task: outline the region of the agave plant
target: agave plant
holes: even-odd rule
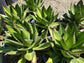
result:
[[[71,4],[70,10],[67,10],[67,12],[64,16],[64,19],[69,22],[70,25],[73,26],[71,25],[76,25],[78,28],[80,24],[83,24],[84,20],[84,10],[83,12],[84,8],[83,2],[84,1],[80,0],[77,5],[73,4]]]
[[[21,7],[18,5],[15,6],[15,7],[11,5],[8,9],[6,8],[4,8],[5,12],[6,15],[2,15],[0,14],[2,18],[4,18],[6,25],[6,32],[5,41],[2,43],[5,43],[6,46],[4,47],[0,47],[0,53],[4,53],[10,55],[19,55],[21,56],[18,62],[19,63],[27,63],[28,61],[34,63],[40,62],[41,63],[37,58],[38,52],[40,52],[40,51],[44,53],[46,58],[44,58],[44,59],[48,60],[44,62],[49,63],[77,63],[77,61],[83,63],[84,60],[79,56],[82,53],[84,53],[84,41],[83,36],[84,38],[84,32],[79,32],[79,26],[83,20],[83,5],[82,0],[76,5],[72,5],[71,8],[71,10],[68,10],[68,12],[66,16],[64,16],[64,20],[65,19],[69,22],[67,26],[65,27],[62,26],[62,23],[58,22],[57,20],[58,14],[54,15],[54,11],[52,9],[50,5],[47,9],[43,6],[41,5],[43,4],[42,0],[25,0],[26,4],[27,5],[23,5],[22,3]],[[32,20],[36,21],[33,23],[31,23]]]
[[[54,29],[52,30],[52,29],[49,29],[50,33],[51,34],[52,38],[53,41],[55,41],[52,43],[52,48],[55,53],[54,54],[58,55],[56,57],[54,56],[53,58],[52,55],[50,56],[53,61],[55,58],[58,58],[59,59],[59,57],[61,57],[60,59],[61,59],[61,58],[64,59],[65,58],[68,59],[68,61],[67,60],[63,60],[66,61],[64,63],[67,62],[68,63],[68,61],[70,62],[70,60],[71,58],[76,58],[79,57],[78,54],[84,53],[84,45],[83,45],[84,44],[84,39],[83,40],[84,32],[81,32],[77,34],[75,33],[75,29],[74,29],[75,28],[74,26],[71,28],[68,26],[66,27],[66,29],[63,28],[61,24],[59,29],[59,31],[56,30],[56,29]],[[50,61],[50,57],[48,61]],[[60,62],[60,60],[58,62]],[[59,54],[59,53],[61,53]],[[60,51],[60,52],[59,51]],[[59,52],[59,53],[58,53]],[[58,53],[58,54],[57,53]],[[61,56],[62,56],[62,57]],[[63,56],[64,56],[64,57]],[[63,57],[63,58],[62,57]]]
[[[7,46],[8,47],[4,47],[0,48],[0,53],[4,52],[5,53],[11,55],[21,55],[21,59],[17,62],[20,63],[26,63],[26,60],[31,61],[34,63],[36,63],[37,58],[36,60],[36,54],[35,50],[44,50],[49,47],[50,47],[50,43],[44,42],[46,43],[42,43],[42,42],[45,38],[46,34],[47,36],[47,31],[44,31],[42,35],[38,37],[38,32],[34,23],[33,26],[29,23],[25,22],[24,23],[22,26],[16,25],[14,25],[18,27],[16,28],[12,27],[8,25],[6,26],[9,31],[7,32],[7,36],[4,42]]]
[[[36,10],[36,8],[41,8],[43,4],[43,1],[41,0],[25,0],[26,4],[30,10],[31,11],[35,12]]]
[[[32,17],[36,20],[37,26],[42,28],[46,28],[46,29],[50,27],[52,28],[57,27],[58,24],[59,26],[59,22],[55,22],[58,16],[58,15],[57,13],[54,17],[54,12],[51,7],[50,5],[47,10],[43,5],[42,9],[37,8],[37,13],[35,14],[35,18],[33,15]]]
[[[5,15],[0,14],[5,21],[6,24],[13,26],[13,24],[19,22],[17,21],[25,22],[23,21],[28,21],[32,18],[31,17],[26,15],[30,12],[29,11],[28,8],[24,8],[26,7],[22,4],[21,8],[18,4],[15,6],[15,7],[11,5],[11,7],[10,5],[8,9],[4,7]]]

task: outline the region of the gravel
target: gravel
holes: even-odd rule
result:
[[[58,12],[60,16],[61,15],[65,13],[66,11],[66,9],[70,9],[70,4],[72,3],[73,5],[73,3],[77,4],[78,2],[79,1],[81,0],[44,0],[43,1],[46,8],[47,8],[50,4],[53,9],[56,15]],[[18,4],[23,3],[25,3],[23,1],[25,0],[18,0],[17,2],[12,5],[14,5],[18,3]],[[84,1],[84,0],[83,0],[83,1]]]

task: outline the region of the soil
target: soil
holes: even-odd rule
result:
[[[73,3],[77,4],[78,2],[79,1],[81,0],[44,0],[43,1],[46,8],[47,8],[50,4],[53,9],[56,15],[58,12],[60,16],[61,15],[65,13],[67,8],[68,10],[70,7],[71,2],[73,5]],[[18,0],[17,2],[12,5],[14,5],[18,3],[18,4],[23,3],[24,3],[24,0]],[[83,0],[83,1],[84,1],[84,0]]]

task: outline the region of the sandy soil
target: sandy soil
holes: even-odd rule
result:
[[[79,1],[81,0],[43,0],[44,4],[46,8],[47,8],[50,4],[53,9],[56,15],[58,12],[60,15],[66,12],[67,11],[65,10],[70,8],[70,4],[72,3],[76,3],[75,4]],[[18,0],[15,4],[14,2],[14,6],[17,2],[19,4],[24,2],[22,1],[24,0]],[[83,1],[84,1],[84,0],[83,0]]]

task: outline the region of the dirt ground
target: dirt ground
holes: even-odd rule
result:
[[[46,8],[47,8],[50,4],[53,9],[56,15],[58,13],[61,15],[65,13],[67,8],[68,10],[70,7],[71,2],[72,3],[76,3],[75,4],[79,1],[81,0],[43,0],[44,4]],[[19,4],[24,2],[22,1],[24,0],[18,0],[15,4],[14,2],[14,6],[17,2]],[[83,0],[83,1],[84,1],[84,0]]]

